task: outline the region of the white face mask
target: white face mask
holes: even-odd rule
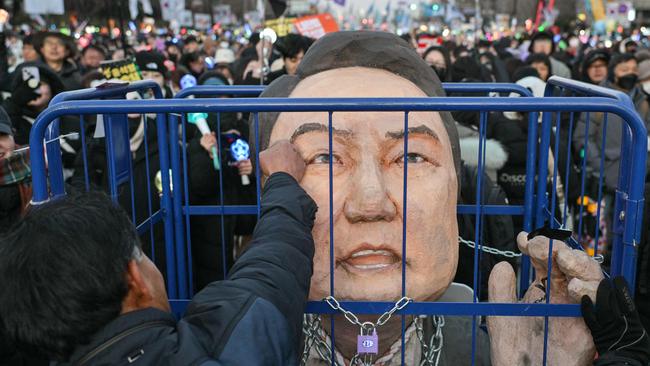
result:
[[[642,83],[642,88],[645,93],[649,95],[650,95],[650,81],[649,81]]]

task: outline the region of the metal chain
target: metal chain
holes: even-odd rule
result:
[[[306,365],[309,358],[311,348],[315,346],[316,351],[323,360],[332,360],[332,352],[331,348],[327,343],[322,335],[321,318],[319,315],[309,315],[305,314],[303,322],[303,331],[305,342],[301,361],[301,365]],[[338,362],[334,359],[334,365],[338,366]]]
[[[424,330],[421,322],[428,320],[428,317],[416,317],[414,320],[417,338],[421,344],[423,357],[420,363],[420,366],[437,366],[439,362],[443,345],[443,338],[442,329],[445,324],[445,320],[443,316],[434,315],[431,320],[435,329],[428,342],[424,339]]]
[[[369,322],[361,323],[358,318],[355,314],[341,307],[340,303],[332,296],[328,296],[323,300],[333,309],[339,311],[343,313],[345,318],[351,323],[360,327],[364,329],[371,329],[380,326],[384,325],[391,317],[395,312],[402,309],[414,300],[405,296],[398,300],[392,308],[380,316],[376,324]],[[368,326],[372,325],[372,327]]]
[[[485,245],[481,245],[481,251],[491,254],[496,255],[500,255],[509,258],[514,258],[521,257],[523,253],[518,253],[511,251],[502,251],[498,249]],[[475,247],[475,242],[464,239],[460,235],[458,239],[460,243],[464,244],[473,250]],[[595,254],[592,258],[601,265],[604,261],[604,256],[601,254]]]
[[[504,251],[485,245],[480,246],[481,251],[485,252],[490,254],[503,256],[509,258],[515,258],[523,256],[521,253],[517,253],[512,251]],[[464,244],[473,250],[475,247],[475,242],[464,239],[459,236],[458,239],[460,243]]]
[[[331,360],[333,356],[332,349],[323,338],[321,331],[321,320],[320,316],[315,316],[305,316],[303,323],[303,333],[305,336],[305,343],[302,357],[301,364],[305,365],[309,357],[311,348],[315,346],[317,352],[322,359],[327,360]],[[392,308],[380,316],[376,323],[368,322],[360,322],[357,316],[350,311],[343,308],[337,299],[332,296],[328,296],[323,300],[333,309],[342,312],[345,318],[351,323],[358,326],[362,329],[369,331],[374,329],[387,323],[394,313],[404,308],[413,300],[405,296],[398,300]],[[369,365],[373,362],[368,360],[368,355],[364,355],[363,360],[359,354],[355,354],[350,361],[350,365]],[[333,364],[338,365],[335,359]]]
[[[422,349],[422,357],[419,366],[437,366],[439,362],[442,348],[444,343],[442,329],[445,324],[445,320],[443,316],[434,316],[431,318],[424,316],[414,317],[414,324],[417,338],[421,345]],[[330,345],[328,345],[323,334],[321,317],[318,315],[305,315],[302,329],[305,337],[305,341],[301,363],[302,366],[306,365],[312,348],[315,347],[317,353],[322,360],[332,360],[332,351]],[[422,322],[431,319],[435,330],[428,340],[425,340],[425,336]],[[361,365],[368,365],[369,363],[362,360],[360,354],[355,354],[350,361],[350,366]],[[339,366],[338,360],[334,359],[334,365]]]

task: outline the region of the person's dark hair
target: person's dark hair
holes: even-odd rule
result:
[[[615,68],[618,64],[628,62],[632,60],[636,61],[634,54],[630,53],[625,53],[621,54],[615,54],[611,59],[608,66],[608,80],[612,82],[613,82],[615,78],[614,71]]]
[[[191,36],[187,36],[183,41],[183,44],[186,45],[190,43],[200,43],[198,39],[194,36],[190,35]]]
[[[34,35],[32,34],[28,34],[30,35],[25,36],[22,40],[23,45],[30,45],[35,46],[35,42]]]
[[[0,326],[20,350],[41,354],[53,360],[67,360],[77,345],[86,344],[94,334],[121,313],[123,300],[129,291],[125,275],[129,261],[141,250],[138,236],[126,213],[103,193],[93,192],[66,196],[31,208],[23,219],[0,239],[0,276],[3,286],[0,296]]]
[[[436,52],[440,53],[443,57],[445,64],[445,71],[443,75],[438,75],[441,80],[441,82],[445,82],[449,80],[450,69],[451,65],[451,61],[448,50],[441,46],[432,46],[427,48],[421,57],[426,60],[427,55],[432,52]]]
[[[44,60],[44,56],[42,50],[46,38],[56,38],[60,39],[63,43],[68,53],[67,59],[75,59],[77,55],[77,49],[71,37],[65,35],[59,32],[42,32],[36,34],[33,39],[33,43],[34,48],[40,57]]]
[[[534,68],[530,66],[522,66],[517,69],[513,74],[513,76],[512,81],[516,82],[526,77],[531,77],[529,76],[540,78],[538,71]]]
[[[106,49],[101,46],[93,44],[91,44],[87,46],[81,51],[81,55],[84,56],[91,49],[101,53],[106,59],[107,53]]]
[[[457,59],[462,56],[460,55],[464,53],[469,53],[469,51],[467,47],[465,46],[459,46],[455,48],[454,48],[452,52],[453,55],[455,59]]]
[[[555,51],[555,46],[554,37],[552,33],[547,31],[541,31],[532,35],[528,51],[532,53],[533,51],[534,46],[535,42],[540,41],[550,41],[551,43],[551,50],[550,54],[553,54]]]
[[[199,61],[201,56],[199,52],[189,52],[191,53],[187,53],[183,54],[179,62],[180,64],[184,66],[188,69],[190,69],[190,68],[189,64],[193,62]]]
[[[544,63],[547,67],[549,71],[549,78],[553,71],[552,69],[551,62],[549,56],[540,53],[536,53],[528,56],[526,60],[526,65],[531,65],[534,63]]]
[[[280,39],[278,43],[276,44],[279,51],[284,58],[292,58],[297,56],[301,51],[304,53],[307,51],[313,42],[311,38],[296,34],[290,34]]]
[[[482,82],[481,68],[480,64],[476,60],[476,59],[470,56],[464,56],[459,58],[452,64],[451,69],[451,81],[456,82],[466,81],[471,82]]]
[[[505,61],[505,66],[507,71],[510,78],[513,82],[517,80],[514,77],[516,70],[526,65],[525,64],[524,62],[518,58],[512,57]]]

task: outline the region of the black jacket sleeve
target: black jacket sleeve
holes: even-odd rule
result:
[[[250,358],[263,351],[258,347],[256,352],[232,352],[243,344],[255,344],[261,335],[266,336],[264,352],[274,348],[273,354],[263,357],[284,357],[282,364],[293,364],[285,359],[297,355],[301,331],[302,318],[308,294],[313,267],[314,244],[311,232],[317,208],[313,201],[291,176],[285,173],[276,173],[269,178],[263,190],[261,205],[261,215],[249,248],[234,265],[227,280],[212,283],[194,297],[178,327],[180,335],[190,331],[210,358],[219,359],[223,356],[231,362],[258,363]],[[269,342],[275,342],[273,347],[269,346]]]

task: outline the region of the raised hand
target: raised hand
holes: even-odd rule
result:
[[[545,302],[545,288],[550,284],[550,302],[556,304],[578,304],[585,295],[594,299],[598,285],[603,276],[599,264],[582,251],[571,249],[562,241],[553,240],[551,279],[548,278],[548,259],[550,239],[539,235],[528,241],[526,232],[521,232],[516,239],[522,253],[529,255],[536,274],[535,282],[530,287],[520,302],[526,303]],[[496,366],[503,365],[542,365],[544,349],[544,317],[487,317],[490,336],[492,364]],[[575,365],[591,365],[596,351],[590,332],[582,318],[553,317],[549,319],[548,333],[547,364],[568,366]],[[489,279],[489,302],[514,303],[518,301],[515,290],[516,276],[511,266],[506,262],[501,262],[494,267]]]

